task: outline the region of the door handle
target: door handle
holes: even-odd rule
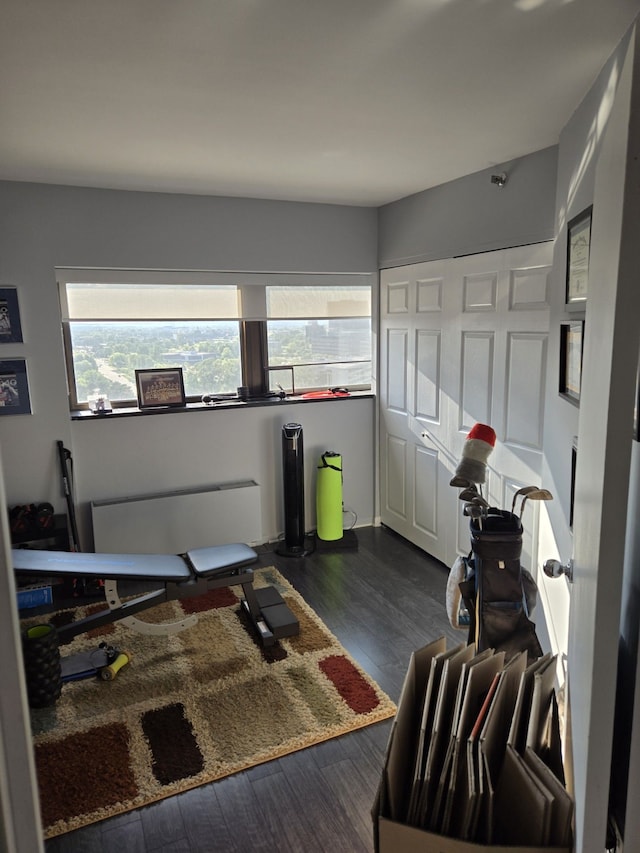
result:
[[[549,577],[554,578],[564,575],[566,576],[569,582],[573,582],[573,560],[571,557],[567,564],[562,564],[558,559],[550,559],[545,562],[543,566],[544,573]]]

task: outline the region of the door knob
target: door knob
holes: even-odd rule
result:
[[[549,559],[544,563],[543,568],[545,574],[550,577],[554,578],[566,575],[567,579],[571,582],[573,581],[573,559],[570,559],[566,565],[555,559]]]

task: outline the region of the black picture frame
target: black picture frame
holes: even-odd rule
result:
[[[169,368],[137,369],[135,375],[139,409],[184,407],[186,403],[183,376],[183,371],[181,367]]]
[[[275,392],[276,388],[288,395],[296,395],[295,387],[294,366],[284,365],[282,366],[270,367],[266,368],[266,372],[268,379],[267,383],[269,392]]]
[[[26,359],[0,360],[0,416],[31,414],[31,405],[27,373]]]
[[[579,405],[581,384],[584,331],[584,320],[574,320],[560,323],[560,344],[559,389],[560,395],[575,405]]]
[[[577,465],[578,436],[574,436],[572,440],[571,463],[570,496],[569,529],[573,530],[575,495],[575,484]]]
[[[566,293],[566,307],[570,310],[585,310],[588,296],[589,278],[589,267],[593,205],[591,205],[569,221],[567,227]]]
[[[0,286],[0,343],[23,343],[23,338],[17,291],[15,287]]]
[[[634,404],[633,423],[633,440],[640,443],[640,363],[636,372],[636,383]]]

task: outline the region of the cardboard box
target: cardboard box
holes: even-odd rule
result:
[[[415,727],[422,716],[426,683],[431,659],[443,649],[439,640],[415,652],[411,657],[398,704],[398,709],[390,733],[385,760],[378,791],[372,810],[374,845],[375,853],[488,853],[492,851],[513,853],[572,853],[572,847],[511,846],[489,845],[470,842],[430,832],[404,822],[404,807],[410,787],[410,780],[418,735]],[[516,798],[522,797],[524,802],[528,802],[529,792],[516,781],[513,793]],[[506,743],[508,733],[505,729],[504,735]]]
[[[481,853],[501,853],[543,853],[572,853],[570,848],[546,848],[535,847],[484,845],[467,842],[434,834],[379,817],[378,821],[379,847],[375,848],[381,853]]]

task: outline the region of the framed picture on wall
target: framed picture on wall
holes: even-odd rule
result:
[[[584,324],[583,320],[560,323],[560,363],[559,394],[574,404],[579,406],[581,382]]]
[[[575,494],[575,483],[577,463],[577,457],[578,437],[574,435],[572,442],[571,469],[570,492],[570,501],[569,524],[570,529],[573,529]]]
[[[591,234],[592,207],[591,205],[569,222],[567,228],[567,257],[566,280],[566,306],[572,310],[584,310],[586,306],[589,281],[589,265]]]
[[[26,365],[26,361],[22,359],[0,360],[0,416],[8,415],[31,414],[31,408]]]
[[[140,369],[135,371],[137,393],[139,408],[144,409],[156,407],[184,407],[186,403],[182,367],[172,368]]]
[[[634,406],[633,425],[633,440],[640,443],[640,364],[636,374],[636,385]]]
[[[17,289],[13,287],[0,286],[0,343],[22,343],[23,340],[17,293]]]

